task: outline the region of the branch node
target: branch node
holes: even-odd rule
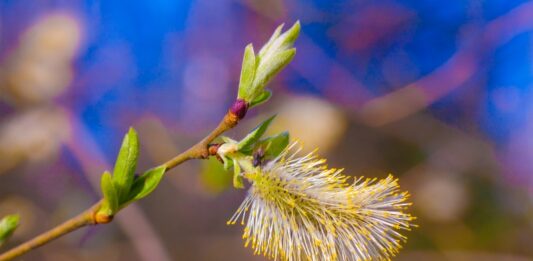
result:
[[[98,212],[94,215],[93,220],[93,221],[95,225],[100,224],[105,224],[110,223],[113,219],[114,216],[113,215],[109,215],[102,212]]]

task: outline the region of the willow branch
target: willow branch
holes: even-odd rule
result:
[[[199,142],[184,152],[178,155],[172,159],[163,164],[167,170],[171,169],[187,160],[194,159],[204,159],[208,157],[213,154],[209,150],[209,144],[215,139],[223,133],[232,128],[238,123],[239,119],[234,113],[228,112],[223,119],[219,124],[212,132]]]
[[[52,229],[47,231],[32,239],[15,247],[8,251],[0,255],[0,261],[4,261],[11,260],[39,247],[80,228],[90,225],[106,224],[112,221],[112,216],[104,216],[100,213],[98,213],[103,201],[101,200],[77,216],[70,219]],[[241,117],[230,111],[228,111],[222,120],[215,129],[199,142],[182,153],[162,164],[168,170],[173,168],[190,159],[204,159],[216,153],[216,150],[210,149],[210,143],[220,135],[237,125],[238,122]]]

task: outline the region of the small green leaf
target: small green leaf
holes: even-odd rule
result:
[[[20,219],[19,215],[9,215],[4,217],[4,218],[0,220],[0,246],[8,240],[10,236],[14,233],[15,229],[18,227]]]
[[[274,34],[269,40],[261,49],[258,54],[258,57],[263,60],[267,60],[275,54],[289,49],[294,45],[294,43],[298,37],[301,29],[299,21],[297,21],[294,25],[285,32],[280,35],[281,30],[281,26],[277,28]]]
[[[241,169],[239,163],[234,158],[233,163],[234,169],[233,182],[233,186],[240,189],[244,188],[243,177],[242,179],[241,173]]]
[[[113,180],[116,191],[120,202],[124,201],[128,195],[134,179],[134,173],[136,168],[139,149],[138,139],[137,134],[133,128],[130,128],[128,133],[125,136],[115,164],[113,175]]]
[[[269,100],[272,94],[273,93],[269,90],[264,90],[261,94],[254,99],[250,104],[250,108],[254,107],[263,103]]]
[[[221,157],[223,161],[223,166],[224,170],[229,171],[230,169],[233,165],[233,160],[225,156],[221,156]]]
[[[230,168],[233,167],[233,159],[231,158],[227,155],[220,155],[219,153],[220,159],[221,157],[223,164],[224,162],[223,167],[225,171],[229,171]]]
[[[136,201],[145,197],[153,191],[157,186],[160,182],[163,177],[166,170],[165,166],[160,166],[155,168],[151,169],[146,172],[141,176],[135,180],[133,184],[128,198],[128,202],[131,201]]]
[[[272,45],[272,44],[280,35],[282,28],[283,30],[284,24],[282,24],[277,27],[272,35],[267,42],[261,49],[259,53],[259,56],[263,56],[269,49]]]
[[[238,143],[238,150],[245,150],[250,146],[256,143],[262,136],[265,132],[272,121],[275,117],[277,115],[274,115],[257,126],[257,127]]]
[[[268,159],[273,159],[280,155],[283,150],[288,146],[289,142],[289,133],[287,132],[280,133],[280,134],[266,138],[262,140],[259,142],[260,146],[264,148],[264,153],[265,151],[264,157]]]
[[[250,94],[252,85],[257,67],[256,60],[252,43],[246,46],[243,59],[241,72],[238,93],[238,99],[245,99]]]
[[[265,85],[280,71],[292,60],[296,53],[296,49],[292,48],[284,51],[273,54],[269,59],[267,59],[259,65],[254,81],[253,85],[254,87],[254,91],[262,91]],[[251,94],[252,97],[254,97],[258,94]]]
[[[293,26],[284,33],[278,37],[277,41],[280,42],[280,46],[278,48],[282,49],[287,49],[293,46],[294,43],[298,37],[300,32],[301,26],[299,21],[297,21]]]
[[[104,199],[105,200],[102,209],[106,214],[111,215],[115,214],[117,212],[119,205],[119,200],[116,189],[113,182],[111,174],[107,171],[106,170],[101,177],[101,188]]]

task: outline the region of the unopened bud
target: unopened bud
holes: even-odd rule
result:
[[[237,99],[230,108],[230,112],[237,116],[237,117],[239,120],[245,117],[246,114],[248,109],[248,104],[245,100],[241,99]]]
[[[106,224],[112,221],[113,219],[113,215],[110,215],[106,213],[102,212],[97,212],[95,216],[94,215],[94,220],[95,224]]]

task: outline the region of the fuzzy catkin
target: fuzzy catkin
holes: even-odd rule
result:
[[[298,152],[291,153],[289,147],[278,157],[253,173],[243,174],[251,183],[247,197],[227,224],[235,224],[240,220],[245,227],[243,237],[246,246],[251,246],[255,254],[261,254],[276,260],[377,260],[388,259],[398,253],[402,242],[407,239],[398,231],[411,229],[414,217],[404,211],[411,203],[406,202],[409,196],[408,192],[400,192],[398,180],[390,175],[382,180],[357,178],[353,183],[347,183],[350,177],[342,174],[342,169],[330,169],[325,164],[325,160],[317,157],[314,152],[302,157],[297,156]]]

